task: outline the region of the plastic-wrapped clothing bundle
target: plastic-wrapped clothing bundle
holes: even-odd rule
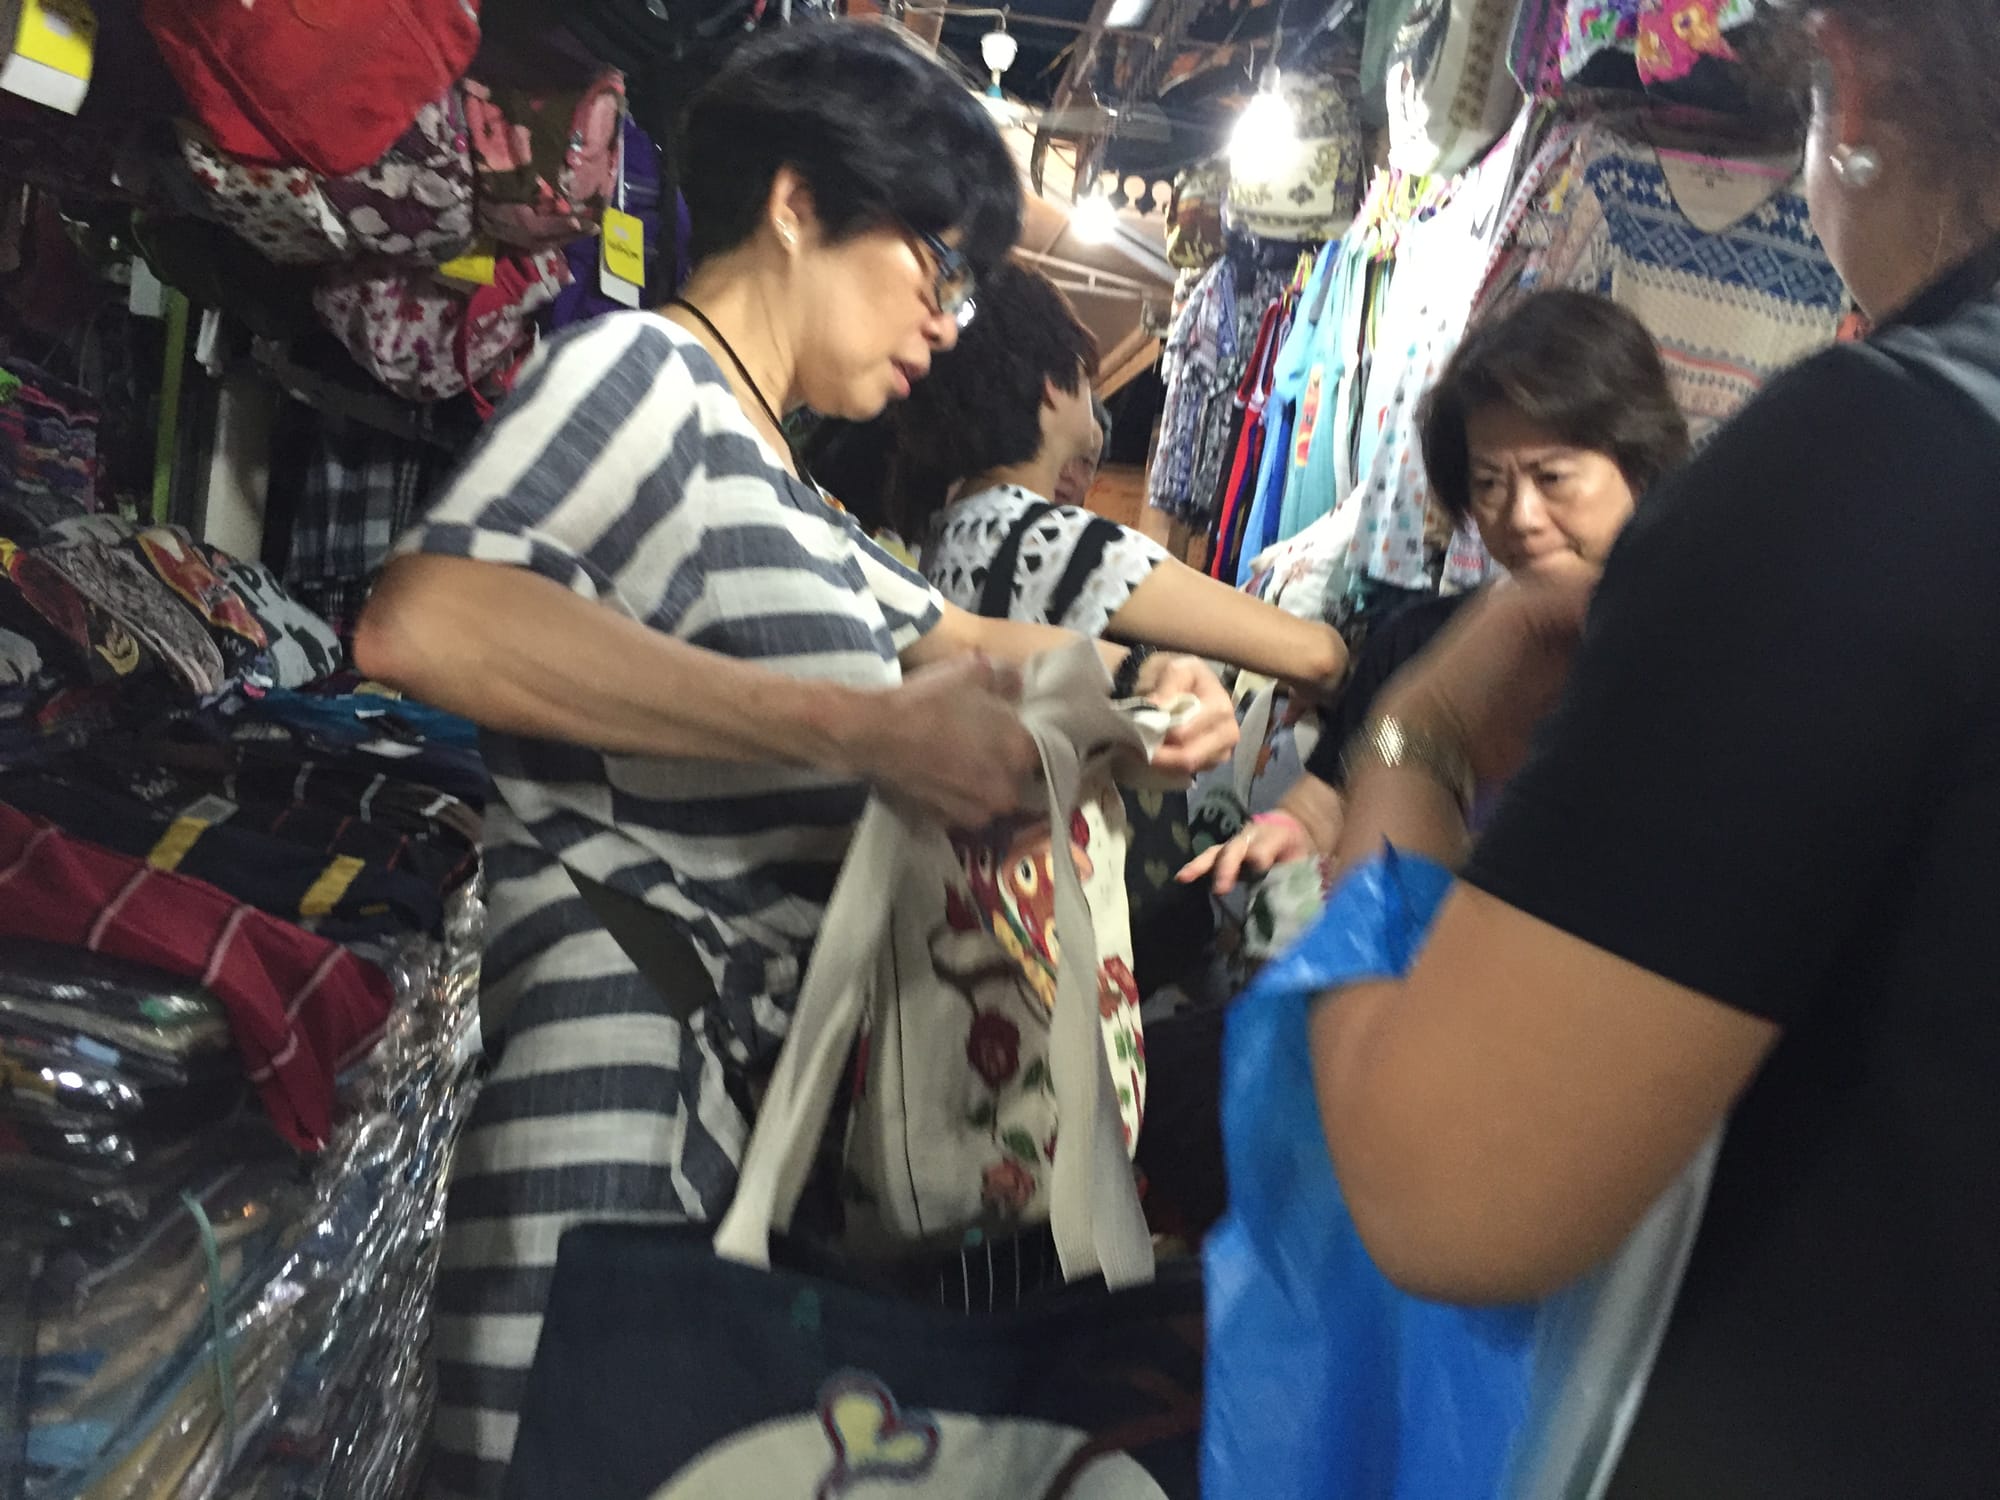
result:
[[[287,1154],[218,1169],[120,1235],[73,1236],[58,1245],[0,1219],[0,1287],[31,1288],[25,1308],[0,1291],[0,1374],[11,1364],[23,1378],[0,1384],[0,1433],[21,1435],[19,1449],[0,1441],[0,1492],[26,1500],[216,1500],[225,1495],[386,1500],[410,1491],[433,1394],[418,1364],[452,1149],[472,1091],[469,1070],[483,911],[470,889],[454,899],[443,943],[412,940],[380,957],[397,995],[382,1041],[338,1081],[334,1133],[312,1163]]]

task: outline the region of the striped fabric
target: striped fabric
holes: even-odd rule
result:
[[[489,733],[484,748],[501,800],[489,810],[485,843],[491,906],[483,1007],[505,1021],[488,1042],[498,1059],[459,1153],[438,1294],[439,1388],[435,1493],[486,1497],[500,1492],[560,1235],[579,1219],[712,1220],[729,1201],[748,1128],[743,1077],[776,1055],[809,948],[866,790],[804,769],[608,755],[567,745]],[[688,643],[806,677],[885,688],[899,681],[898,657],[938,621],[937,597],[812,489],[788,475],[748,422],[720,370],[690,335],[651,313],[601,318],[553,341],[422,524],[397,547],[523,567]],[[700,951],[719,998],[687,1024],[676,1020],[585,906],[564,866],[670,913]]]

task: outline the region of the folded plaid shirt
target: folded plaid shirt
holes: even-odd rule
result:
[[[224,1005],[245,1071],[280,1133],[299,1149],[316,1150],[326,1141],[332,1125],[335,1075],[374,1046],[389,1013],[393,988],[383,972],[340,946],[244,905],[208,883],[155,869],[147,862],[69,837],[52,825],[0,802],[0,938],[34,938],[143,963],[177,976],[196,979]]]

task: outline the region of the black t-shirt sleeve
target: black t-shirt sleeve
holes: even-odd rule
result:
[[[1855,929],[1889,906],[1943,771],[1989,715],[2000,623],[1990,582],[1996,532],[1992,427],[1961,402],[1871,347],[1832,350],[1783,377],[1646,503],[1615,551],[1596,600],[1567,694],[1529,765],[1508,789],[1466,872],[1469,883],[1584,940],[1739,1009],[1786,1024],[1822,989]]]
[[[1333,787],[1344,785],[1345,775],[1342,759],[1348,745],[1368,719],[1381,692],[1403,667],[1426,649],[1469,596],[1464,595],[1409,603],[1378,624],[1367,638],[1337,702],[1324,716],[1321,736],[1304,766],[1307,772]]]

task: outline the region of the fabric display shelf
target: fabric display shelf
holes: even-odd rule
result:
[[[1779,371],[1837,338],[1847,306],[1844,290],[1807,218],[1796,145],[1745,108],[1742,59],[1767,20],[1749,0],[1674,4],[1461,3],[1431,8],[1474,41],[1428,52],[1409,4],[1380,0],[1368,8],[1361,78],[1389,88],[1388,159],[1339,235],[1302,250],[1224,234],[1213,243],[1219,258],[1189,278],[1162,356],[1166,395],[1149,501],[1206,540],[1209,571],[1295,613],[1336,623],[1357,649],[1370,621],[1414,598],[1473,589],[1493,570],[1472,529],[1455,530],[1431,500],[1419,450],[1419,403],[1470,327],[1534,289],[1562,287],[1606,294],[1635,313],[1660,342],[1674,390],[1699,444]],[[1462,153],[1482,75],[1504,80],[1508,111],[1482,114],[1482,150]],[[1450,102],[1456,125],[1416,106],[1417,95]],[[1290,254],[1289,277],[1260,269]]]
[[[425,1357],[449,1163],[471,1094],[482,914],[478,852],[488,782],[471,724],[383,694],[344,671],[338,638],[262,565],[233,557],[176,526],[139,524],[96,509],[89,402],[29,366],[0,361],[17,384],[0,414],[0,1500],[331,1497],[387,1500],[413,1492],[433,1393]]]

